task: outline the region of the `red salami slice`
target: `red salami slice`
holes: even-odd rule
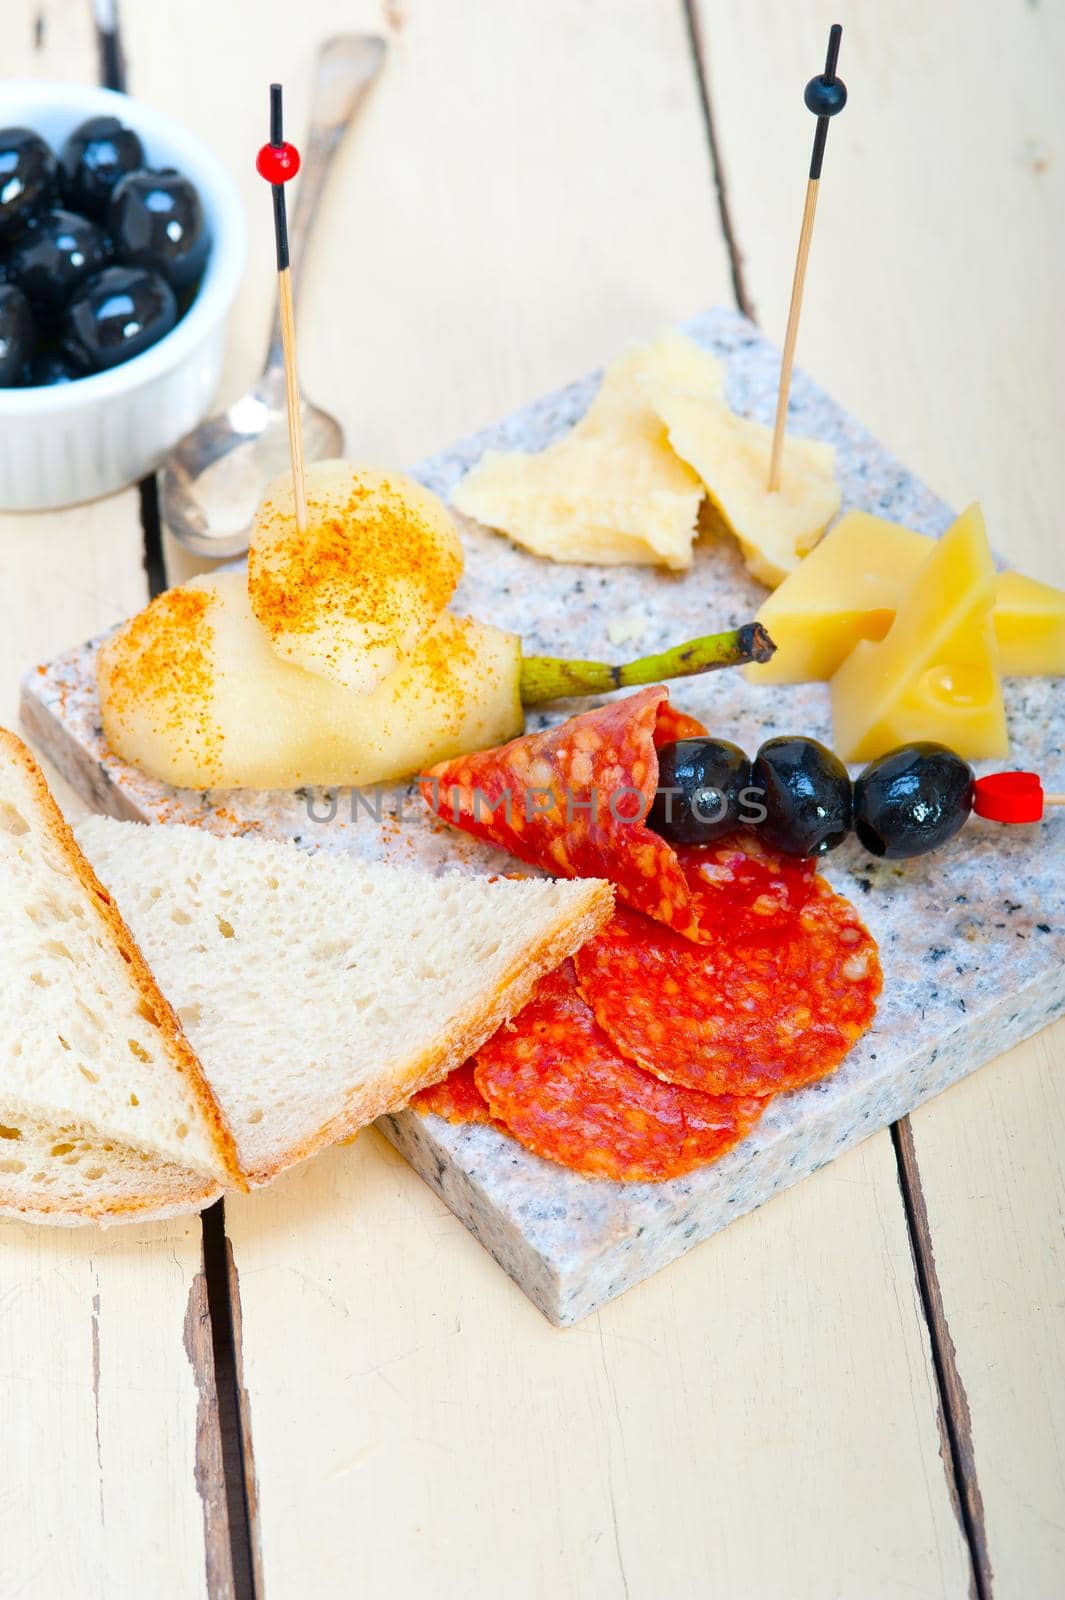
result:
[[[763,861],[739,865],[734,848],[714,852],[721,875],[707,878],[687,855],[684,868],[703,880],[698,890],[701,925],[713,931],[698,946],[656,923],[623,909],[576,955],[579,988],[605,1032],[624,1055],[666,1081],[712,1094],[767,1095],[799,1086],[831,1073],[871,1024],[882,980],[876,946],[851,905],[815,873],[791,871],[774,881]]]
[[[604,877],[613,881],[623,901],[690,938],[701,937],[693,892],[674,848],[644,825],[658,782],[657,738],[691,737],[706,732],[700,724],[669,706],[667,689],[656,685],[582,714],[546,731],[524,736],[500,748],[464,756],[434,767],[422,782],[422,797],[439,816],[468,832],[554,874],[571,877]]]
[[[475,1082],[473,1061],[469,1060],[453,1071],[442,1081],[418,1092],[411,1098],[410,1106],[421,1113],[433,1112],[452,1123],[489,1123],[492,1119],[488,1104]]]
[[[546,977],[515,1022],[500,1029],[477,1053],[475,1077],[493,1115],[527,1149],[588,1176],[623,1181],[665,1181],[720,1157],[746,1134],[760,1116],[764,1102],[756,1098],[717,1097],[665,1083],[622,1057],[597,1025],[591,1011],[577,992],[572,962]]]

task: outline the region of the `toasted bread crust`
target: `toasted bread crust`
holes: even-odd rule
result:
[[[401,1109],[416,1091],[441,1080],[477,1050],[501,1024],[515,1015],[527,1002],[541,977],[574,953],[608,921],[614,910],[614,887],[603,880],[587,880],[585,898],[553,932],[514,963],[489,997],[461,1017],[430,1049],[396,1066],[389,1074],[350,1102],[343,1112],[267,1166],[245,1170],[246,1179],[254,1187],[265,1185],[285,1170],[331,1144],[350,1140],[360,1129],[387,1112]]]
[[[0,1188],[0,1219],[57,1227],[99,1226],[158,1221],[183,1215],[197,1214],[221,1197],[223,1190],[219,1184],[205,1180],[201,1189],[191,1183],[184,1191],[163,1183],[154,1185],[146,1184],[144,1191],[135,1198],[117,1195],[109,1197],[103,1192],[97,1200],[76,1208],[62,1203],[28,1202],[13,1192]]]
[[[187,1083],[212,1134],[218,1159],[218,1171],[211,1175],[216,1180],[223,1174],[227,1183],[244,1191],[248,1187],[239,1165],[234,1137],[198,1060],[186,1038],[173,1008],[159,989],[141,951],[109,895],[77,843],[53,797],[43,773],[30,750],[18,736],[0,726],[0,754],[20,768],[29,781],[45,826],[62,852],[71,871],[85,889],[110,938],[128,966],[133,985],[154,1014],[173,1067]],[[0,1209],[7,1205],[0,1189]],[[185,1209],[199,1208],[191,1201]],[[38,1220],[47,1220],[47,1216],[34,1214]],[[43,1214],[54,1209],[44,1204]],[[101,1220],[94,1215],[83,1220]],[[121,1209],[128,1214],[128,1204]]]

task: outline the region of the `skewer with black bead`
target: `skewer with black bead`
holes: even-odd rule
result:
[[[804,103],[817,119],[791,296],[782,360],[767,487],[770,493],[780,490],[782,456],[794,358],[806,271],[811,242],[829,121],[843,109],[847,99],[846,86],[836,73],[842,32],[841,24],[834,24],[830,30],[824,73],[809,81],[804,92]]]
[[[300,158],[296,147],[283,139],[282,85],[273,82],[270,86],[270,141],[259,150],[256,160],[257,172],[271,184],[278,282],[279,314],[285,369],[287,414],[297,527],[301,533],[306,531],[308,522],[304,473],[304,463],[298,373],[296,359],[295,327],[284,185],[298,174]]]

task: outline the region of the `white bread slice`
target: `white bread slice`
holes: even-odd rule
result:
[[[15,1126],[0,1125],[0,1207],[4,1214],[39,1223],[66,1226],[91,1223],[150,1221],[205,1208],[223,1192],[217,1182],[128,1146],[89,1137],[77,1129],[45,1125],[20,1117]]]
[[[441,1079],[523,1006],[540,976],[581,946],[612,913],[613,889],[601,880],[491,879],[452,873],[436,877],[255,838],[219,838],[185,825],[150,826],[94,816],[78,826],[79,842],[109,886],[173,1004],[234,1130],[242,1170],[251,1184],[263,1184],[294,1163],[402,1104],[419,1088]]]
[[[144,1209],[145,1195],[132,1193],[128,1175],[145,1154],[156,1171],[149,1187],[166,1208],[196,1209],[228,1182],[241,1183],[232,1135],[186,1039],[127,928],[72,837],[30,752],[13,734],[0,729],[0,1126],[23,1137],[0,1139],[0,1211],[77,1222],[111,1209],[119,1213]],[[70,1143],[70,1130],[93,1146],[125,1147],[120,1160],[111,1149],[68,1162],[51,1147]],[[104,1169],[101,1178],[87,1179],[89,1167]],[[86,1183],[97,1186],[90,1202]]]

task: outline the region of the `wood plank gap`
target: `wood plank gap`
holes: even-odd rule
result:
[[[141,481],[139,485],[141,526],[143,530],[143,564],[146,575],[149,594],[153,598],[169,587],[164,556],[157,480],[154,475]]]
[[[121,39],[120,20],[116,0],[93,0],[100,65],[100,81],[106,87],[122,92],[127,90],[126,62]],[[147,578],[149,594],[153,598],[167,586],[163,552],[156,477],[153,473],[139,483],[141,525],[143,530],[144,550],[143,563]]]
[[[221,1461],[228,1517],[234,1600],[256,1600],[262,1592],[253,1531],[255,1523],[256,1492],[251,1445],[249,1408],[242,1380],[239,1303],[234,1264],[225,1230],[224,1200],[220,1200],[202,1214],[204,1274],[211,1332],[217,1403],[217,1419],[221,1441]]]
[[[746,287],[742,255],[732,220],[727,185],[715,124],[707,75],[704,67],[705,47],[697,11],[697,0],[682,0],[691,57],[712,166],[720,223],[727,248],[733,292],[737,308],[751,320],[757,322],[756,313]]]
[[[117,0],[92,0],[92,9],[96,27],[100,81],[103,86],[122,92],[126,90],[126,75],[125,60],[121,45]],[[43,29],[43,17],[40,23]]]
[[[993,1578],[973,1444],[970,1411],[943,1302],[911,1125],[908,1116],[890,1127],[900,1190],[907,1221],[916,1278],[929,1336],[939,1400],[944,1465],[972,1562],[972,1600],[993,1600]]]

